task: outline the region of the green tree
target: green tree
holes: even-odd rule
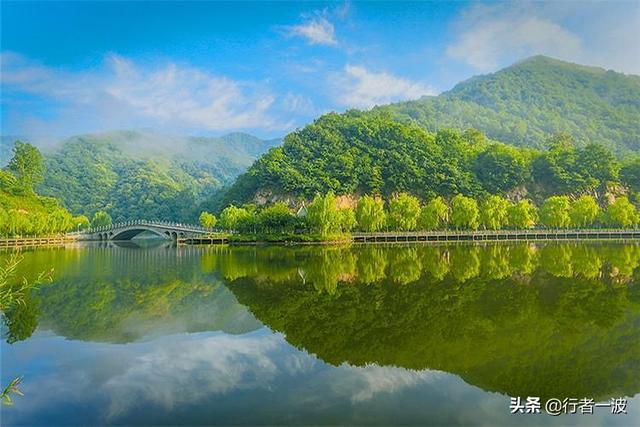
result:
[[[482,202],[480,212],[480,222],[486,229],[493,230],[497,230],[502,228],[508,224],[508,209],[510,204],[509,201],[502,197],[495,195],[491,195]]]
[[[367,232],[374,232],[383,229],[386,223],[386,213],[384,207],[384,202],[381,198],[365,195],[358,201],[355,214],[357,223],[360,230]]]
[[[317,194],[307,209],[307,220],[311,228],[323,236],[327,236],[340,230],[340,224],[341,216],[337,207],[335,195],[332,191],[324,195]]]
[[[110,215],[106,212],[104,211],[97,211],[94,215],[91,223],[93,227],[99,227],[108,226],[112,225],[112,219]]]
[[[343,208],[339,210],[340,221],[340,225],[341,231],[346,233],[353,230],[357,224],[356,216],[353,208]]]
[[[407,231],[416,229],[418,218],[420,214],[420,203],[417,198],[406,193],[400,193],[393,198],[389,203],[389,207],[388,222],[390,227],[395,230]]]
[[[82,215],[77,215],[79,216],[76,216],[71,219],[72,225],[74,230],[81,231],[79,230],[84,230],[90,227],[90,221],[86,216]]]
[[[445,228],[449,221],[449,207],[446,202],[442,197],[439,196],[429,201],[422,209],[418,221],[419,228],[425,230],[436,230]]]
[[[474,163],[474,170],[482,185],[489,193],[498,193],[505,192],[525,182],[529,177],[529,166],[524,157],[520,149],[502,144],[492,144],[484,151],[477,156]]]
[[[571,223],[571,219],[569,213],[570,201],[567,196],[553,196],[546,199],[540,209],[540,222],[545,226],[551,228],[563,228],[568,227]]]
[[[600,208],[595,198],[589,195],[583,195],[572,203],[569,211],[569,215],[571,219],[571,225],[574,227],[585,227],[592,226],[600,213]]]
[[[296,218],[285,203],[281,202],[278,202],[261,210],[256,217],[256,227],[263,233],[284,233],[294,231],[296,220]]]
[[[612,227],[623,227],[621,228],[629,227],[638,223],[638,213],[634,205],[629,201],[627,197],[622,196],[617,198],[614,202],[607,206],[605,217],[606,224]]]
[[[212,214],[208,212],[204,211],[200,213],[199,220],[200,225],[206,228],[213,229],[215,226],[217,222],[217,218]]]
[[[30,144],[19,141],[16,141],[13,151],[13,156],[6,168],[13,173],[17,179],[19,187],[26,192],[33,192],[34,185],[42,181],[44,170],[44,163],[43,158],[40,152],[37,148]]]
[[[454,197],[451,201],[451,224],[457,229],[470,229],[474,230],[478,228],[480,219],[480,215],[477,202],[473,199],[459,194]]]
[[[626,185],[634,191],[640,191],[640,157],[637,156],[628,161],[624,163],[620,170],[620,179],[622,183]]]
[[[219,221],[220,227],[226,230],[231,230],[236,231],[239,222],[251,216],[251,215],[245,208],[237,207],[233,205],[228,206],[221,212]]]
[[[538,222],[538,213],[537,209],[530,200],[525,199],[510,205],[507,209],[508,225],[513,228],[518,229],[527,229],[532,227]]]

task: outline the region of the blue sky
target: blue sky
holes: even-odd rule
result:
[[[441,93],[470,76],[494,71],[533,54],[544,54],[580,63],[598,65],[628,73],[640,74],[640,1],[605,2],[232,2],[138,2],[1,2],[1,74],[2,94],[1,133],[53,139],[79,133],[128,128],[148,128],[179,134],[215,135],[241,130],[265,137],[280,136],[325,112],[359,108]]]

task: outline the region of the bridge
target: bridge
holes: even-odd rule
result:
[[[197,225],[172,222],[136,220],[113,224],[109,226],[98,227],[92,228],[78,232],[68,233],[68,236],[74,237],[78,240],[93,241],[123,241],[130,240],[144,232],[150,232],[161,238],[169,240],[174,240],[204,236],[214,231]]]

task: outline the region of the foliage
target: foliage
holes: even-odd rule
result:
[[[505,227],[508,223],[508,209],[510,205],[509,201],[497,195],[492,195],[485,199],[481,204],[480,217],[480,222],[486,229],[493,230],[497,230]]]
[[[525,199],[511,205],[507,207],[507,216],[508,220],[507,222],[510,227],[518,229],[525,229],[533,227],[538,222],[538,210],[530,201]]]
[[[213,229],[215,226],[217,222],[217,218],[212,214],[208,212],[204,211],[200,214],[199,218],[199,222],[203,227]]]
[[[473,199],[462,195],[456,195],[451,201],[451,224],[457,229],[470,229],[474,230],[478,228],[480,218],[478,206],[477,202]]]
[[[569,211],[569,215],[571,219],[571,225],[580,228],[592,226],[600,214],[600,208],[596,200],[591,196],[587,195],[583,195],[572,203]]]
[[[567,228],[571,223],[571,218],[569,213],[570,202],[568,196],[552,196],[544,201],[544,202],[540,209],[540,221],[542,225],[551,228]]]
[[[13,394],[20,396],[24,396],[20,389],[18,388],[22,380],[22,377],[18,377],[14,379],[4,388],[0,394],[0,399],[2,402],[2,404],[8,405],[12,405],[13,403],[11,396]]]
[[[608,225],[612,227],[629,227],[638,223],[638,213],[634,205],[630,203],[627,197],[618,197],[614,202],[607,206],[605,214],[605,220]]]
[[[386,224],[386,213],[384,207],[384,201],[379,197],[374,197],[367,195],[365,195],[358,200],[355,215],[357,224],[360,230],[367,232],[375,232],[383,229]]]
[[[414,230],[417,226],[418,218],[420,214],[420,202],[417,198],[406,193],[400,193],[391,199],[389,203],[388,223],[390,228],[395,230],[406,231]]]
[[[91,222],[93,227],[101,227],[108,226],[112,225],[112,219],[110,215],[106,212],[102,211],[96,211]]]
[[[315,196],[311,204],[309,204],[307,218],[309,226],[313,231],[318,232],[321,236],[326,236],[339,231],[341,227],[341,215],[336,203],[336,199],[333,192],[329,192],[323,196],[319,194]]]
[[[491,193],[504,193],[530,180],[529,162],[524,151],[501,144],[493,144],[479,154],[476,158],[474,164],[474,171],[485,190]]]
[[[256,221],[256,227],[259,232],[263,233],[272,234],[276,233],[280,234],[294,232],[297,222],[297,220],[286,204],[278,202],[261,210],[257,216]]]
[[[374,108],[374,113],[388,113],[400,121],[420,124],[423,128],[433,131],[446,127],[477,128],[492,139],[508,142],[514,145],[536,148],[543,148],[548,135],[563,132],[571,134],[580,147],[592,142],[598,142],[618,154],[640,151],[640,105],[640,77],[618,73],[608,70],[569,63],[542,56],[535,56],[492,74],[472,78],[456,85],[453,89],[435,97],[424,97],[418,100]]]
[[[34,186],[43,180],[44,169],[43,158],[40,152],[37,148],[30,144],[19,141],[15,141],[12,158],[7,166],[7,170],[15,176],[21,190],[26,193],[33,193]]]
[[[226,230],[236,230],[239,223],[246,220],[248,218],[252,215],[244,208],[231,205],[223,210],[220,215],[220,219],[219,223],[220,227]]]
[[[640,157],[636,156],[623,164],[620,170],[620,178],[622,183],[630,188],[636,192],[640,191]]]
[[[438,196],[429,201],[421,210],[418,220],[418,225],[420,229],[427,230],[433,230],[444,229],[448,225],[449,219],[449,207],[443,198]]]
[[[257,157],[279,141],[263,141],[250,135],[237,133],[217,138],[181,138],[140,131],[115,131],[74,137],[60,143],[57,148],[46,155],[45,161],[47,168],[44,182],[37,188],[42,194],[59,197],[68,209],[91,217],[95,212],[101,210],[109,212],[116,222],[138,219],[185,221],[196,222],[201,210],[211,210],[198,205],[213,196],[225,185],[229,185],[238,175],[246,170]]]
[[[355,228],[357,224],[356,215],[353,209],[348,207],[344,208],[338,210],[340,227],[341,232],[346,233],[350,232]]]

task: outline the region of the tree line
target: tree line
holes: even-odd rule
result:
[[[310,232],[324,237],[346,233],[356,230],[364,232],[434,230],[475,230],[524,229],[539,227],[554,229],[563,228],[588,228],[595,227],[626,228],[636,226],[640,221],[640,213],[626,196],[619,197],[602,208],[593,196],[583,195],[573,200],[566,196],[550,196],[538,207],[526,198],[515,203],[497,194],[478,199],[459,194],[448,200],[440,196],[435,197],[423,204],[418,198],[408,193],[399,193],[386,200],[378,196],[364,195],[352,206],[340,206],[334,192],[329,192],[323,195],[317,194],[310,204],[295,212],[281,201],[259,209],[251,203],[240,207],[231,205],[222,210],[219,219],[209,212],[203,212],[200,217],[201,224],[206,227],[250,234],[279,234],[299,232]]]
[[[640,159],[632,156],[619,161],[611,151],[596,143],[576,145],[570,135],[559,133],[547,138],[544,149],[520,148],[487,139],[483,133],[474,129],[464,131],[441,129],[432,133],[412,123],[398,123],[383,113],[349,111],[343,114],[329,113],[286,137],[283,145],[272,149],[258,160],[220,199],[216,209],[231,204],[240,205],[255,199],[259,195],[272,199],[282,197],[311,198],[317,193],[333,192],[338,195],[361,194],[378,194],[388,199],[397,193],[407,192],[427,201],[437,196],[451,198],[458,194],[479,199],[491,194],[501,195],[512,199],[526,197],[539,204],[548,196],[592,194],[602,203],[606,193],[623,194],[625,188],[634,202],[640,189]]]
[[[88,218],[82,215],[74,216],[59,203],[56,198],[39,196],[34,189],[43,179],[45,168],[43,158],[39,150],[31,144],[16,141],[13,150],[13,156],[6,167],[0,170],[0,236],[36,236],[49,235],[84,229],[89,226],[90,222]]]

